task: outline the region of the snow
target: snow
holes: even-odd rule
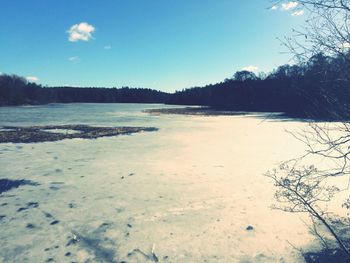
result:
[[[74,261],[83,262],[90,260],[94,262],[145,262],[152,259],[152,252],[162,262],[303,262],[302,256],[291,246],[302,247],[312,245],[313,239],[303,221],[308,220],[305,214],[289,214],[272,209],[274,188],[269,178],[262,176],[266,171],[273,168],[282,161],[294,157],[303,152],[304,146],[285,131],[298,129],[307,125],[299,122],[262,119],[257,116],[234,116],[214,117],[167,115],[154,116],[141,112],[145,108],[159,108],[163,105],[77,104],[41,106],[28,109],[23,107],[0,108],[0,125],[79,124],[122,126],[153,126],[159,128],[159,132],[87,140],[77,139],[31,144],[0,144],[0,178],[25,179],[37,182],[40,186],[23,186],[0,195],[0,215],[7,216],[0,221],[0,262],[41,262],[51,258],[58,262]],[[38,202],[40,206],[17,212],[18,208],[26,206],[28,202]],[[75,236],[79,241],[66,246]],[[27,228],[26,224],[33,224],[35,228]],[[11,114],[16,115],[21,119],[11,118]],[[253,226],[252,230],[246,231],[247,226]],[[51,225],[56,219],[60,222]],[[65,256],[68,251],[71,255]]]
[[[81,133],[81,131],[68,129],[42,129],[42,131],[47,132],[55,133],[68,134],[74,134]]]

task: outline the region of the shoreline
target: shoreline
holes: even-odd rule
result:
[[[218,110],[213,109],[209,107],[197,106],[190,107],[186,106],[188,107],[176,108],[152,109],[144,110],[144,112],[151,114],[157,115],[164,114],[186,115],[208,116],[234,116],[249,115],[252,113],[240,111]]]
[[[216,116],[245,116],[249,117],[252,116],[257,118],[273,120],[284,121],[312,122],[348,122],[348,120],[316,117],[312,117],[292,116],[286,113],[282,112],[274,112],[252,111],[246,111],[224,110],[216,109],[206,106],[186,106],[179,108],[171,108],[153,109],[149,109],[142,111],[154,115],[168,114],[169,115],[177,115],[200,116],[209,116],[207,117]]]

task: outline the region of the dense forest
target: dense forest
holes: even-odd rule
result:
[[[117,89],[118,88],[102,88],[94,87],[88,88],[66,87],[43,87],[34,83],[27,82],[25,78],[14,75],[4,75],[0,75],[0,105],[32,105],[52,103],[77,103],[81,102],[92,103],[145,103],[164,103],[168,98],[169,94],[151,89],[133,88],[125,87]]]
[[[318,54],[314,56],[306,63],[291,66],[287,65],[281,66],[266,76],[256,76],[254,73],[245,71],[236,72],[233,77],[217,84],[183,90],[172,95],[171,99],[171,103],[178,104],[190,104],[205,105],[220,109],[243,111],[272,112],[283,112],[292,117],[313,118],[341,119],[350,117],[350,52],[346,56],[332,57],[328,57],[322,54]]]
[[[198,105],[209,106],[215,109],[226,110],[263,112],[283,112],[292,117],[334,119],[348,119],[350,115],[350,52],[337,56],[327,56],[321,53],[314,55],[308,62],[296,65],[282,65],[269,74],[261,74],[257,75],[252,72],[244,71],[238,71],[231,77],[220,83],[210,85],[203,87],[195,87],[172,93],[167,93],[150,89],[134,88],[86,88],[64,87],[43,87],[34,83],[29,83],[23,78],[13,75],[0,75],[0,105],[13,105],[59,103],[89,102],[108,103],[126,103],[130,102],[137,103],[159,103],[189,105]]]

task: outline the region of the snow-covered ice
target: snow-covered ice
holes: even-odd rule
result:
[[[31,144],[0,144],[0,178],[17,179],[28,179],[41,185],[37,186],[26,185],[0,195],[0,215],[6,216],[0,219],[0,262],[122,262],[143,262],[154,260],[153,254],[162,262],[303,262],[302,258],[292,246],[298,247],[309,246],[314,239],[302,220],[308,220],[304,214],[289,214],[269,208],[273,202],[274,187],[269,179],[262,174],[284,160],[294,157],[304,150],[303,146],[284,130],[298,129],[306,124],[294,121],[270,120],[252,116],[218,116],[212,117],[169,115],[152,116],[141,111],[146,108],[170,107],[161,105],[105,104],[59,104],[54,105],[31,107],[0,107],[0,126],[17,125],[82,124],[116,126],[156,126],[160,131],[90,140],[77,139]]]

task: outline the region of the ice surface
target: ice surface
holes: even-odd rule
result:
[[[161,105],[105,104],[58,104],[49,106],[0,108],[0,126],[17,125],[82,124],[120,126],[153,126],[159,128],[159,132],[86,140],[77,139],[31,144],[0,144],[0,177],[15,180],[25,179],[38,183],[38,186],[23,186],[0,195],[0,225],[0,262],[42,262],[46,261],[65,262],[144,262],[154,260],[152,252],[162,262],[304,262],[292,245],[299,247],[309,245],[313,240],[302,220],[308,220],[301,214],[290,214],[270,209],[274,191],[271,181],[262,175],[277,164],[302,152],[304,147],[283,130],[299,129],[305,123],[270,121],[255,117],[234,116],[212,117],[169,115],[154,116],[141,112],[144,108],[166,107]],[[247,226],[254,227],[248,231]]]

